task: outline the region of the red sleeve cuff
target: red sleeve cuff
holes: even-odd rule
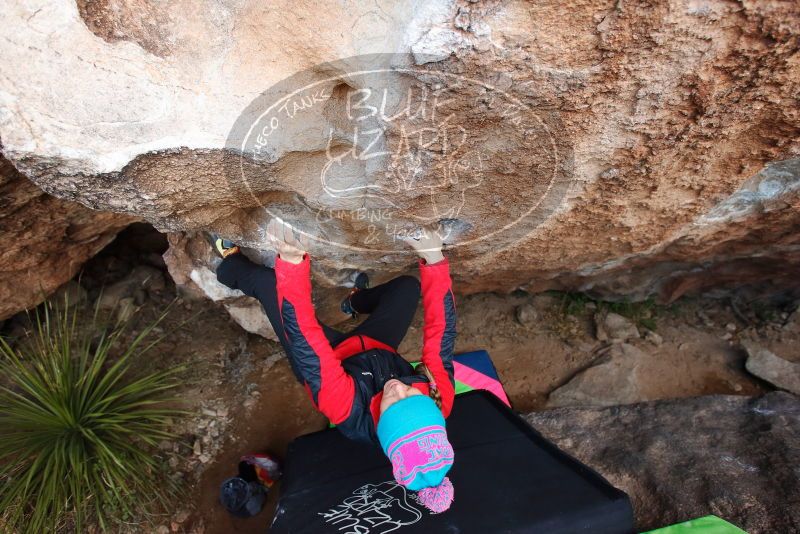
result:
[[[278,270],[299,272],[308,271],[310,270],[310,256],[307,252],[303,257],[302,261],[296,264],[282,259],[279,254],[276,256],[275,265],[276,272]]]
[[[276,280],[278,291],[282,296],[291,297],[303,294],[310,295],[311,291],[310,284],[310,258],[307,253],[301,262],[297,264],[291,263],[276,256],[275,266]]]
[[[445,257],[443,259],[437,262],[432,264],[428,264],[424,259],[420,258],[419,258],[418,262],[420,268],[427,267],[436,267],[440,266],[449,265],[448,259],[449,258]]]

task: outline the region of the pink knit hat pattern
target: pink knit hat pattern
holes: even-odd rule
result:
[[[434,513],[440,513],[449,509],[454,499],[454,489],[449,477],[445,477],[439,485],[422,489],[417,493],[417,497],[420,503]]]

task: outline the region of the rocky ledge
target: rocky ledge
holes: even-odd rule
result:
[[[800,398],[789,393],[773,392],[758,398],[735,396],[713,396],[661,401],[605,408],[562,408],[527,415],[528,422],[563,449],[598,471],[613,484],[628,493],[633,504],[639,530],[644,531],[713,513],[753,534],[800,532]]]

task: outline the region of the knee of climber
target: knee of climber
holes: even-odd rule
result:
[[[409,298],[417,299],[419,297],[421,289],[420,281],[415,277],[408,275],[397,277],[395,280],[398,290],[401,294],[409,296]]]
[[[234,288],[235,284],[234,262],[232,257],[222,259],[221,263],[217,266],[216,271],[217,280],[224,285],[230,288]]]

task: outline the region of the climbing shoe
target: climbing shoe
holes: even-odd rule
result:
[[[351,299],[354,294],[363,289],[367,289],[369,286],[369,278],[367,274],[363,272],[359,272],[356,276],[353,287],[346,298],[341,303],[340,308],[342,312],[349,315],[354,319],[358,317],[358,313],[352,306]]]
[[[236,244],[229,240],[224,239],[215,234],[207,232],[206,234],[206,238],[211,245],[216,254],[223,258],[241,251]]]

